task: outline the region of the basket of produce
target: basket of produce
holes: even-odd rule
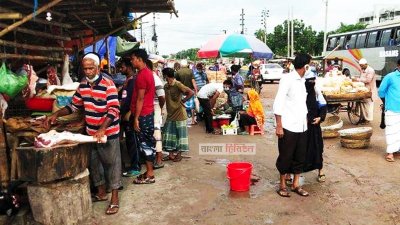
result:
[[[359,91],[357,92],[351,92],[334,94],[330,93],[324,93],[324,96],[326,100],[347,101],[358,100],[368,99],[366,98],[371,98],[372,94],[371,92],[367,92]]]
[[[342,128],[343,124],[343,122],[340,118],[339,116],[330,116],[332,117],[327,117],[324,122],[321,123],[322,137],[325,138],[334,138],[339,137],[339,135],[338,130]]]
[[[237,135],[237,127],[233,125],[223,125],[221,126],[222,130],[222,134],[225,135]]]

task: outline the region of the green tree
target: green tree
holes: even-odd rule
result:
[[[329,33],[342,33],[354,31],[359,30],[365,29],[367,25],[368,24],[360,23],[352,24],[348,24],[340,23],[340,26],[334,31]]]
[[[176,59],[188,59],[194,61],[194,60],[198,60],[197,55],[197,51],[198,53],[199,48],[193,48],[189,49],[180,51],[175,54],[174,55]]]
[[[265,30],[263,29],[258,29],[255,33],[256,38],[257,38],[263,42],[265,43]]]

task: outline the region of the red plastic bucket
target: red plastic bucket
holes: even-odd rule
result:
[[[227,177],[230,181],[230,189],[233,191],[248,191],[250,188],[250,178],[252,171],[252,164],[247,162],[232,162],[234,163],[229,163],[227,166]]]

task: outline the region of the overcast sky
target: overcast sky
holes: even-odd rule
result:
[[[240,17],[242,7],[245,14],[244,18],[246,33],[252,35],[258,29],[262,27],[261,22],[261,11],[265,9],[269,10],[269,18],[267,18],[267,33],[271,32],[275,26],[280,24],[288,18],[289,7],[293,7],[293,17],[296,19],[302,19],[306,25],[311,25],[315,31],[324,31],[325,5],[324,0],[175,0],[175,6],[178,11],[178,16],[166,14],[158,14],[156,19],[158,39],[158,49],[160,55],[173,53],[190,48],[199,48],[212,37],[223,33],[223,30],[227,30],[227,33],[233,33],[240,32]],[[362,14],[370,11],[372,12],[376,6],[395,3],[397,1],[389,0],[329,0],[328,7],[328,31],[336,29],[341,23],[352,24],[357,22],[357,18]],[[145,17],[144,21],[151,21],[143,24],[143,30],[145,34],[146,46],[148,48],[154,44],[150,41],[152,34],[152,14]],[[136,35],[140,40],[140,34],[136,30]]]

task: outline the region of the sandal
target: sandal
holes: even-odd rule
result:
[[[391,157],[388,155],[385,157],[386,161],[391,162],[395,162],[394,156]]]
[[[99,195],[94,195],[92,201],[93,202],[107,201],[108,199],[107,195],[103,197],[97,196]]]
[[[175,162],[180,162],[183,158],[181,154],[179,152],[172,161]]]
[[[216,135],[220,135],[223,133],[219,130],[215,130],[211,133],[213,134]]]
[[[155,183],[155,177],[153,176],[149,177],[145,177],[144,179],[142,178],[143,179],[139,179],[139,177],[132,182],[135,184],[150,184]]]
[[[279,188],[281,189],[277,190],[278,195],[280,195],[282,197],[290,197],[290,193],[288,192],[287,188]]]
[[[117,204],[110,204],[108,207],[107,211],[106,209],[106,214],[109,215],[116,214],[119,210],[119,205]]]
[[[322,183],[326,181],[326,175],[324,174],[320,174],[319,176],[318,174],[317,181],[321,183]]]
[[[176,158],[175,157],[171,157],[168,155],[164,157],[163,156],[162,161],[172,161]]]
[[[292,191],[300,195],[301,196],[305,197],[309,196],[309,193],[303,189],[301,188],[303,187],[299,186],[297,187],[292,189]]]

